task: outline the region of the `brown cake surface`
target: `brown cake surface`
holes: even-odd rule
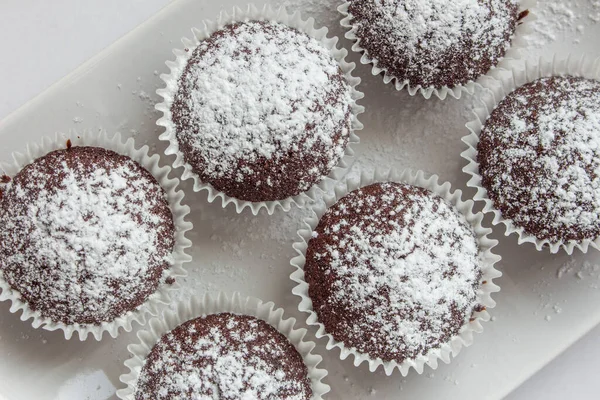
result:
[[[482,273],[479,261],[479,248],[473,229],[461,214],[442,198],[422,188],[399,183],[377,183],[351,192],[328,209],[319,222],[308,245],[304,270],[315,312],[328,333],[347,347],[369,355],[373,359],[402,362],[439,347],[450,340],[479,308],[477,294]]]
[[[402,82],[408,80],[411,86],[434,87],[439,88],[445,86],[452,87],[469,82],[486,73],[505,55],[519,18],[518,2],[514,0],[350,0],[349,12],[360,44],[369,58],[377,61],[377,65]]]
[[[193,52],[181,75],[171,109],[177,140],[185,161],[201,179],[231,197],[255,202],[285,199],[305,191],[328,175],[343,155],[349,139],[351,123],[351,90],[338,64],[328,49],[316,40],[297,30],[275,22],[244,22],[226,26],[201,43]]]
[[[485,123],[481,133],[477,156],[483,187],[487,189],[489,197],[505,218],[540,239],[547,239],[553,243],[573,240],[594,239],[600,235],[600,82],[582,78],[557,76],[539,79],[518,88],[501,101]]]
[[[135,394],[136,400],[211,399],[232,400],[247,399],[260,400],[309,400],[312,395],[308,370],[301,356],[287,338],[264,321],[250,316],[220,313],[187,321],[163,336],[150,352],[141,371]]]
[[[67,150],[57,150],[37,159],[25,167],[3,186],[0,204],[0,273],[13,289],[17,290],[33,310],[54,321],[69,324],[98,324],[112,320],[140,306],[164,282],[163,271],[170,266],[172,249],[174,245],[174,227],[172,215],[164,191],[150,173],[130,158],[105,149],[94,147],[72,147]]]

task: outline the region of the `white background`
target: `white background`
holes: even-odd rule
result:
[[[0,97],[0,125],[3,118],[36,95],[152,15],[171,0],[99,0],[93,1],[71,0],[0,0],[0,82],[2,90]],[[597,385],[600,355],[600,327],[598,327],[508,397],[512,400],[544,398],[548,400],[569,398],[576,399],[600,399]]]

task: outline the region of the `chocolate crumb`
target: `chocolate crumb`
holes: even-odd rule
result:
[[[520,13],[518,17],[518,21],[520,21],[528,16],[530,12],[529,10],[525,10],[521,12]]]

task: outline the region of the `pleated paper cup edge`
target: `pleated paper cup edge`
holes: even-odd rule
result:
[[[284,318],[284,310],[276,307],[273,302],[265,302],[253,297],[243,297],[237,292],[230,295],[223,292],[208,293],[203,296],[193,296],[186,301],[178,304],[175,311],[167,311],[162,318],[154,318],[149,322],[148,329],[138,332],[138,342],[127,347],[132,356],[124,363],[129,372],[122,374],[119,380],[128,386],[117,391],[117,396],[123,400],[133,400],[138,379],[146,357],[154,346],[164,334],[185,322],[191,319],[215,313],[228,312],[241,315],[249,315],[264,320],[285,336],[301,355],[307,367],[313,393],[312,400],[319,400],[330,391],[330,386],[322,380],[328,375],[326,370],[318,367],[323,357],[314,353],[315,343],[304,338],[308,330],[301,328],[295,328],[296,324],[295,318]]]
[[[490,316],[486,310],[495,306],[495,302],[490,296],[501,289],[492,281],[502,275],[494,266],[502,258],[491,251],[499,242],[488,237],[492,230],[482,226],[483,214],[473,212],[473,200],[462,201],[460,190],[452,191],[449,183],[438,184],[438,175],[427,175],[421,171],[389,169],[391,170],[377,170],[371,173],[361,172],[360,179],[345,178],[335,186],[335,195],[328,196],[312,207],[312,215],[304,220],[304,228],[297,232],[299,240],[292,245],[298,254],[290,261],[295,270],[289,277],[296,283],[292,293],[300,298],[298,310],[308,314],[306,324],[317,327],[317,338],[327,338],[327,350],[338,348],[342,361],[352,355],[354,365],[358,367],[365,361],[369,368],[372,373],[381,367],[389,376],[397,369],[405,377],[412,368],[421,375],[426,365],[436,370],[440,359],[446,364],[464,348],[473,344],[473,333],[479,333],[484,329],[480,322],[489,320]],[[487,309],[473,314],[473,319],[462,327],[460,333],[439,349],[433,349],[426,355],[413,360],[407,360],[401,364],[394,361],[384,361],[380,359],[371,359],[368,355],[347,347],[325,331],[325,326],[318,321],[317,315],[312,308],[312,302],[308,294],[308,285],[304,278],[305,255],[312,232],[318,224],[320,218],[330,206],[352,191],[376,182],[403,182],[425,188],[440,196],[453,205],[466,219],[472,226],[478,239],[483,273],[481,289],[478,293],[478,302]]]
[[[576,57],[572,55],[560,56],[556,54],[550,57],[542,57],[536,60],[506,62],[502,69],[509,74],[499,72],[491,76],[486,82],[483,94],[473,112],[474,118],[465,125],[468,131],[467,135],[462,138],[467,147],[460,155],[468,163],[463,167],[463,171],[470,176],[467,186],[476,189],[474,200],[483,202],[484,206],[483,212],[493,215],[493,225],[503,225],[505,229],[505,236],[516,235],[519,245],[526,243],[532,244],[539,251],[547,249],[554,255],[562,250],[571,256],[576,248],[585,254],[590,247],[600,250],[600,237],[581,241],[551,242],[547,239],[541,240],[514,224],[512,220],[505,219],[489,197],[486,189],[482,186],[477,159],[477,147],[481,129],[495,107],[510,93],[519,86],[543,77],[558,75],[570,75],[583,77],[600,81],[600,58],[595,59],[584,56]]]
[[[83,132],[57,133],[53,138],[44,136],[40,142],[27,144],[25,153],[12,152],[13,163],[0,163],[0,170],[12,177],[24,167],[40,157],[52,151],[67,148],[66,141],[70,139],[72,146],[93,146],[105,148],[130,157],[151,173],[165,191],[173,217],[175,228],[175,245],[173,251],[174,261],[172,266],[163,274],[176,280],[172,285],[163,284],[137,309],[117,318],[113,321],[96,325],[66,324],[53,321],[30,308],[27,302],[22,299],[20,293],[13,288],[0,276],[0,301],[11,301],[10,313],[17,313],[21,311],[20,320],[25,321],[32,319],[32,326],[50,331],[62,330],[67,341],[76,333],[82,342],[91,335],[98,341],[102,339],[104,332],[115,338],[120,334],[120,329],[129,332],[133,329],[133,321],[144,326],[147,314],[156,315],[160,307],[171,302],[170,292],[179,289],[177,278],[188,275],[183,268],[184,263],[191,261],[191,257],[184,251],[192,245],[185,234],[194,227],[186,218],[190,211],[188,206],[182,204],[184,193],[179,187],[180,182],[178,178],[168,178],[172,167],[159,165],[160,159],[157,154],[150,156],[148,145],[136,149],[133,137],[124,141],[119,132],[111,136],[105,131],[94,132],[86,131]]]
[[[188,51],[174,48],[175,60],[165,62],[171,72],[159,76],[166,86],[156,91],[163,101],[154,107],[164,115],[156,121],[165,130],[158,138],[170,144],[164,153],[168,156],[174,155],[176,160],[172,163],[174,168],[183,168],[182,180],[193,179],[193,190],[197,192],[206,191],[209,203],[219,199],[223,208],[232,205],[238,214],[247,208],[256,216],[264,208],[270,216],[279,208],[287,212],[294,206],[301,208],[312,202],[334,182],[346,173],[354,162],[354,146],[361,142],[355,132],[362,130],[363,126],[358,117],[366,109],[357,103],[365,95],[357,89],[361,79],[352,75],[356,65],[346,60],[348,52],[343,48],[337,48],[338,37],[327,38],[328,29],[324,27],[316,29],[312,17],[304,20],[299,12],[288,14],[283,6],[275,9],[267,5],[259,9],[251,3],[245,10],[235,7],[231,13],[221,12],[216,22],[206,20],[201,23],[199,28],[192,28],[193,38],[182,37],[182,43]],[[352,105],[351,127],[348,144],[343,155],[329,174],[305,192],[282,200],[255,202],[246,201],[231,197],[213,187],[210,183],[202,181],[189,164],[185,162],[183,155],[179,150],[175,127],[171,119],[170,109],[177,86],[177,82],[188,60],[196,47],[213,33],[227,24],[247,20],[275,21],[297,29],[316,39],[333,53],[351,89]]]
[[[522,54],[529,44],[528,35],[534,32],[533,24],[538,18],[535,12],[536,6],[536,0],[523,0],[520,6],[521,11],[528,11],[527,17],[518,22],[515,31],[511,37],[510,46],[503,57],[485,74],[480,75],[476,81],[471,81],[451,87],[445,86],[440,88],[432,87],[412,86],[408,80],[402,81],[393,75],[385,68],[379,67],[377,61],[369,57],[368,52],[360,46],[360,40],[356,35],[356,27],[352,23],[352,17],[349,12],[350,2],[347,0],[337,8],[342,17],[339,24],[346,30],[345,38],[352,41],[352,51],[361,55],[360,62],[364,65],[371,65],[371,73],[375,76],[383,73],[383,81],[386,85],[391,83],[398,91],[406,90],[412,97],[419,93],[426,99],[430,99],[434,95],[441,100],[445,100],[449,96],[459,100],[463,94],[474,95],[476,87],[482,87],[481,80],[490,75],[496,68],[505,68],[506,63],[523,58]]]

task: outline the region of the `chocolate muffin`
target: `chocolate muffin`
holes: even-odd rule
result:
[[[16,291],[32,310],[57,323],[97,325],[111,321],[139,307],[166,279],[163,272],[169,268],[174,241],[174,223],[165,192],[150,173],[130,158],[102,148],[94,147],[72,147],[65,150],[54,151],[33,161],[3,185],[0,205],[0,276]]]
[[[140,373],[135,394],[135,400],[154,400],[216,398],[224,400],[250,399],[257,400],[299,400],[310,399],[312,395],[308,370],[301,356],[287,338],[264,321],[250,316],[221,313],[187,321],[163,336],[150,352]]]
[[[483,187],[487,190],[489,197],[505,219],[509,220],[529,234],[552,243],[596,239],[600,233],[600,82],[571,76],[556,76],[539,79],[519,87],[502,100],[492,112],[482,128],[477,149],[477,159]]]
[[[495,66],[508,50],[519,19],[527,14],[518,12],[518,0],[348,0],[349,4],[348,12],[359,44],[368,58],[375,61],[378,67],[385,69],[400,82],[408,81],[412,87],[454,87],[475,80]]]
[[[425,189],[406,184],[389,182],[373,184],[351,192],[329,208],[321,218],[308,244],[304,272],[314,310],[326,331],[345,346],[375,359],[400,363],[414,359],[450,341],[470,319],[475,311],[481,311],[477,296],[482,274],[479,258],[478,242],[472,227],[456,209],[440,197]]]
[[[316,40],[293,28],[274,22],[249,21],[231,24],[216,32],[194,49],[181,75],[171,108],[179,150],[185,161],[202,181],[231,197],[254,202],[281,200],[305,191],[328,175],[344,154],[349,139],[351,124],[351,89],[339,65],[329,50]]]

